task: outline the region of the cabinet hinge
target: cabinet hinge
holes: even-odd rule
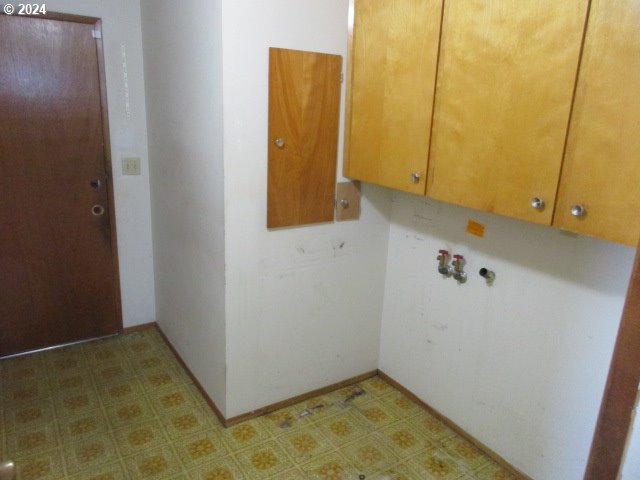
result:
[[[96,39],[100,39],[102,38],[102,34],[101,31],[96,30],[92,30],[92,37]]]

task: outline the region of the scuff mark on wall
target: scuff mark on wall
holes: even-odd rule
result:
[[[305,270],[328,267],[333,263],[345,257],[356,255],[362,246],[354,242],[348,242],[344,237],[327,235],[313,235],[309,234],[302,237],[298,237],[288,245],[283,245],[279,247],[275,254],[261,259],[260,266],[264,272],[264,278],[271,278],[282,279],[290,277],[291,272]]]

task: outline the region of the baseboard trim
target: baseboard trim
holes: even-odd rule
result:
[[[377,373],[382,380],[388,383],[418,404],[425,410],[439,420],[456,433],[471,443],[519,480],[534,480],[522,472],[511,464],[501,456],[482,443],[467,432],[450,419],[428,404],[411,391],[389,376],[379,369]]]
[[[124,329],[122,333],[127,334],[153,328],[157,330],[182,367],[188,375],[222,425],[228,428],[235,425],[301,402],[311,398],[329,393],[366,380],[373,377],[378,376],[408,397],[459,435],[474,445],[519,480],[534,480],[519,470],[502,457],[467,432],[450,419],[422,400],[415,394],[381,370],[375,370],[317,389],[266,406],[250,412],[226,419],[172,344],[156,322],[152,322]]]
[[[322,395],[363,381],[377,375],[378,371],[376,370],[344,380],[340,382],[321,388],[272,404],[250,412],[226,419],[182,358],[158,324],[154,322],[149,324],[141,325],[134,328],[133,332],[149,328],[156,328],[157,330],[180,364],[204,398],[222,425],[227,428],[240,423],[272,412],[295,404],[316,396]]]
[[[124,328],[123,327],[122,334],[129,334],[134,333],[148,329],[152,328],[157,327],[157,322],[148,322],[150,323],[146,323],[133,326]]]
[[[305,393],[261,408],[229,419],[225,422],[227,427],[267,414],[280,409],[285,408],[317,396],[323,395],[340,389],[363,381],[376,376],[378,371],[374,370],[318,389],[310,391]]]
[[[155,327],[182,367],[186,372],[211,409],[223,426],[227,427],[227,421],[215,403],[211,398],[188,366],[157,323],[151,326]]]

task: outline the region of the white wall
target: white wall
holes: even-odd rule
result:
[[[636,405],[634,421],[632,427],[629,438],[624,461],[621,478],[623,480],[636,480],[640,478],[640,416],[638,413],[638,405],[640,405],[640,392],[639,390],[638,399]]]
[[[127,327],[155,321],[154,275],[152,249],[149,180],[147,165],[147,138],[139,1],[115,0],[51,0],[46,2],[47,10],[52,11],[98,17],[103,21],[103,37],[113,168],[121,290],[122,294],[123,324]],[[142,157],[142,176],[122,176],[121,159],[123,155]],[[126,53],[127,63],[129,108],[127,113],[122,48],[123,44]]]
[[[222,62],[220,2],[203,0],[179,3],[166,0],[143,0],[141,4],[143,30],[148,119],[158,323],[219,408],[225,409],[224,213],[224,177],[222,157]]]
[[[413,196],[397,193],[393,199],[383,319],[380,368],[535,480],[582,479],[600,404],[634,257],[634,249],[602,241]],[[469,281],[460,287],[454,279],[444,279],[436,272],[438,251],[441,247],[467,256]],[[487,224],[486,236],[482,239],[465,233],[468,218]],[[482,266],[496,272],[495,286],[489,288],[477,273]]]
[[[634,253],[631,248],[562,233],[556,230],[364,185],[363,216],[360,221],[267,231],[266,214],[268,47],[283,47],[346,55],[347,0],[304,2],[298,0],[189,2],[176,9],[167,0],[142,0],[151,158],[158,320],[227,418],[379,367],[536,480],[579,479],[583,474],[614,342]],[[445,247],[467,255],[470,280],[463,287],[436,274],[436,250]],[[484,240],[463,232],[469,217],[488,225]],[[497,272],[496,284],[489,289],[476,274],[483,265]]]
[[[301,1],[297,0],[247,1],[224,0],[223,5],[225,160],[225,197],[227,280],[227,351],[228,373],[226,416],[231,417],[377,368],[382,299],[389,224],[384,215],[388,200],[383,190],[364,186],[363,216],[360,221],[267,231],[266,224],[268,70],[268,47],[279,47],[346,55],[348,0]]]

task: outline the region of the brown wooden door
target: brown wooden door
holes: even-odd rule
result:
[[[94,23],[0,16],[0,356],[115,333],[121,330],[121,320],[112,197],[104,128],[98,44],[92,33],[96,27]]]
[[[638,395],[638,387],[640,380],[640,245],[637,250],[629,284],[625,303],[609,370],[607,381],[591,448],[584,480],[614,480],[619,478],[623,465],[625,449],[634,420],[634,411]],[[637,455],[637,451],[629,451],[629,455]]]

